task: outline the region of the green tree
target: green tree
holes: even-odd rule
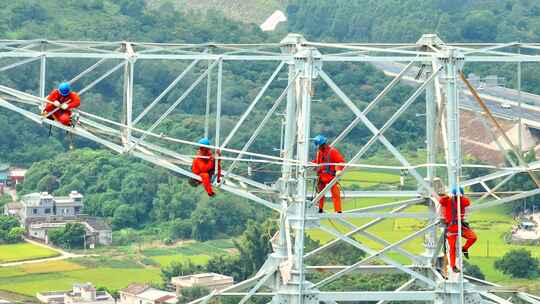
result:
[[[173,261],[168,265],[161,268],[161,276],[162,280],[165,285],[169,283],[172,277],[189,275],[203,271],[202,266],[193,264],[189,259],[187,262]]]
[[[207,295],[210,294],[210,290],[204,287],[200,286],[192,286],[194,287],[189,287],[181,289],[181,296],[178,302],[179,304],[183,304],[188,303],[192,301]]]
[[[495,268],[501,271],[506,274],[511,276],[515,278],[533,278],[538,276],[540,268],[539,267],[539,260],[535,258],[531,255],[531,252],[525,249],[515,249],[508,252],[501,258],[495,261]]]
[[[467,275],[471,276],[478,279],[485,280],[485,275],[477,265],[471,264],[466,261],[465,260],[463,264],[464,270],[464,274]]]
[[[24,228],[20,227],[14,227],[8,232],[5,238],[5,241],[8,243],[15,243],[20,242],[23,240],[23,236],[25,231]]]
[[[16,227],[19,227],[20,225],[18,221],[15,217],[5,216],[0,216],[0,230],[6,231],[10,231],[12,229]]]
[[[112,224],[114,229],[118,229],[130,227],[136,227],[138,223],[137,216],[137,212],[135,208],[131,206],[123,204],[121,205],[114,211],[114,215],[112,220]]]
[[[56,245],[62,247],[71,249],[82,248],[84,247],[85,235],[86,233],[84,225],[77,223],[67,223],[65,227],[61,228],[52,229],[48,231],[48,237],[51,242]]]

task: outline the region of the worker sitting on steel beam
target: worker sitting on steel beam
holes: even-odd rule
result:
[[[456,244],[459,233],[458,216],[458,203],[460,206],[461,224],[462,228],[461,231],[462,237],[467,240],[462,249],[463,256],[468,259],[469,257],[469,248],[476,242],[477,238],[476,234],[470,227],[468,223],[464,221],[465,217],[466,208],[470,206],[471,204],[470,200],[463,195],[464,191],[462,187],[451,189],[451,196],[442,196],[439,201],[442,208],[442,213],[446,227],[445,233],[448,242],[450,259],[450,265],[453,271],[457,273],[460,271],[456,265]]]
[[[192,172],[197,175],[201,177],[201,181],[196,180],[192,179],[191,181],[192,185],[196,186],[202,183],[205,190],[208,194],[211,197],[215,195],[212,188],[211,181],[213,176],[216,169],[216,162],[214,156],[209,148],[201,146],[198,151],[197,156],[193,159],[192,166]],[[220,183],[221,167],[220,160],[218,160],[217,164],[218,166],[217,171],[217,182]],[[210,142],[208,138],[203,138],[197,142],[201,145],[209,146]],[[217,151],[217,155],[219,156],[219,151]]]
[[[312,162],[319,165],[317,169],[318,178],[317,183],[317,191],[320,192],[338,175],[340,175],[344,167],[343,165],[336,165],[339,164],[345,163],[345,159],[337,149],[327,144],[327,139],[324,135],[319,135],[314,138],[315,145],[318,147],[316,158]],[[335,183],[331,189],[332,198],[334,206],[334,210],[339,213],[342,213],[341,204],[340,187],[338,183]],[[323,195],[319,201],[319,213],[323,213],[325,198]]]
[[[71,91],[70,84],[66,82],[59,84],[58,89],[53,90],[47,98],[50,101],[45,107],[42,114],[50,119],[53,119],[61,123],[66,126],[73,126],[72,119],[72,110],[79,107],[81,103],[79,95],[76,93]]]

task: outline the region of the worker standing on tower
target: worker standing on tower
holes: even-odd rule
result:
[[[315,144],[318,148],[315,160],[313,160],[313,163],[318,164],[317,171],[318,176],[317,185],[317,191],[319,192],[323,190],[335,177],[340,175],[344,166],[339,164],[345,163],[345,159],[337,149],[327,144],[327,139],[324,135],[319,135],[314,138]],[[334,210],[339,213],[342,213],[340,190],[338,183],[335,183],[331,189],[332,198],[334,206]],[[323,195],[319,201],[319,213],[323,213],[325,198]]]
[[[201,181],[196,180],[192,180],[194,185],[198,185],[202,183],[205,190],[208,194],[211,197],[215,195],[212,188],[211,181],[215,171],[216,162],[214,156],[211,151],[208,147],[201,146],[196,156],[193,160],[192,165],[192,172],[197,175],[201,177]],[[208,138],[203,138],[197,142],[201,145],[209,146],[210,142]],[[217,163],[218,165],[217,182],[220,183],[221,168],[220,159]],[[219,150],[217,153],[219,157]]]
[[[50,102],[45,107],[42,114],[50,119],[53,119],[61,123],[66,126],[72,126],[72,110],[79,107],[81,103],[79,95],[76,93],[71,91],[70,84],[66,82],[59,84],[59,88],[52,91],[47,98]]]
[[[446,237],[448,242],[450,259],[450,265],[453,271],[456,273],[460,272],[456,265],[456,244],[459,233],[458,218],[458,202],[460,206],[461,224],[462,228],[461,233],[463,238],[467,240],[465,244],[461,250],[465,258],[469,259],[469,248],[476,242],[477,238],[476,234],[470,227],[468,223],[464,221],[466,208],[470,206],[471,204],[470,200],[463,195],[464,191],[462,187],[453,188],[451,192],[451,196],[442,196],[439,202],[442,208],[442,213],[446,227]]]

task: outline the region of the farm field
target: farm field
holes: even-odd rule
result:
[[[42,247],[28,243],[20,243],[16,244],[12,244],[0,245],[0,263],[15,262],[20,261],[33,260],[43,258],[54,257],[59,255],[59,253],[53,250]]]
[[[206,264],[213,254],[227,253],[233,246],[231,240],[216,240],[203,243],[197,242],[188,242],[180,246],[147,249],[138,252],[135,245],[122,247],[112,248],[108,251],[103,251],[103,256],[78,258],[73,259],[21,265],[20,266],[0,268],[0,290],[33,297],[38,292],[42,291],[65,290],[71,288],[73,283],[82,282],[92,282],[96,287],[105,286],[111,289],[121,289],[134,282],[161,283],[160,266],[164,266],[173,261],[187,262],[188,260],[195,264]],[[149,266],[143,262],[149,260],[153,261]]]

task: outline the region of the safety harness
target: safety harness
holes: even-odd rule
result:
[[[331,163],[330,156],[333,148],[329,146],[326,153],[322,152],[323,153],[321,156],[321,160],[323,164],[327,164]],[[323,170],[321,170],[325,173],[331,174],[333,176],[337,175],[336,174],[335,165],[334,167],[330,165],[323,165]]]
[[[458,225],[458,204],[456,196],[453,196],[452,199],[450,206],[452,215],[452,219],[450,223],[450,225]],[[460,222],[462,223],[462,227],[469,228],[469,224],[463,220]]]

